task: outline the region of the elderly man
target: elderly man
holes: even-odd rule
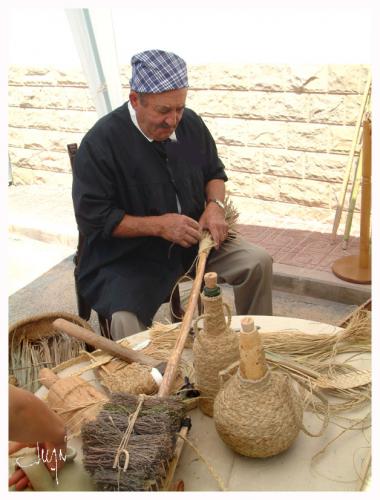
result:
[[[200,117],[185,106],[188,86],[186,63],[175,54],[158,50],[149,50],[133,56],[130,100],[99,120],[83,139],[76,155],[73,183],[73,197],[77,223],[86,239],[78,273],[78,285],[80,293],[95,311],[111,319],[111,335],[116,340],[146,328],[180,276],[186,272],[195,256],[202,229],[207,228],[211,233],[217,245],[208,258],[207,271],[217,271],[220,281],[233,286],[237,313],[272,315],[271,281],[272,275],[272,258],[261,248],[250,244],[239,238],[226,242],[227,226],[224,215],[225,182],[227,178],[212,136]]]

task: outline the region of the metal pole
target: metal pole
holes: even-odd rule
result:
[[[122,89],[120,80],[111,14],[111,9],[66,9],[66,13],[72,32],[81,62],[98,115],[103,116],[123,103]]]

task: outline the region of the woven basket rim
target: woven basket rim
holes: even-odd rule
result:
[[[37,315],[33,316],[29,316],[12,324],[9,328],[9,332],[8,337],[10,342],[14,339],[16,331],[20,329],[38,322],[42,320],[49,320],[53,321],[58,318],[62,318],[76,323],[93,332],[94,331],[90,324],[85,320],[79,316],[72,313],[65,312],[61,311],[44,313]]]

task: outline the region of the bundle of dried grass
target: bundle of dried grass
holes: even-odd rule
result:
[[[168,461],[172,458],[175,445],[175,434],[179,431],[184,413],[183,405],[176,398],[140,397],[123,394],[113,394],[110,402],[105,405],[95,421],[84,425],[82,429],[83,452],[84,456],[83,462],[86,469],[92,476],[98,490],[119,491],[146,491],[159,489],[164,477]],[[127,434],[128,438],[124,439]]]
[[[85,349],[85,344],[70,337],[64,333],[54,328],[52,324],[55,319],[62,317],[83,327],[92,330],[89,324],[78,316],[67,313],[56,312],[26,318],[10,326],[9,331],[9,365],[10,383],[16,381],[17,385],[33,392],[37,390],[40,386],[38,379],[39,370],[43,367],[53,368],[65,361],[78,356],[81,351]]]
[[[272,366],[287,372],[294,378],[305,383],[311,392],[321,391],[330,399],[329,410],[332,415],[356,408],[360,408],[369,404],[371,400],[371,372],[367,370],[362,370],[349,363],[347,356],[352,352],[353,358],[371,352],[371,314],[367,311],[359,311],[351,320],[345,329],[337,333],[327,334],[308,334],[296,331],[287,331],[271,333],[263,332],[262,336],[268,360]],[[310,409],[318,413],[325,414],[326,406],[319,400],[313,400],[310,404]]]
[[[102,384],[111,392],[126,392],[132,394],[145,394],[149,395],[157,392],[158,386],[151,373],[151,368],[147,366],[136,363],[128,364],[120,360],[115,359],[104,365],[99,368],[98,373]]]
[[[287,356],[275,354],[267,350],[266,355],[269,365],[289,374],[293,378],[303,385],[311,394],[318,393],[324,394],[330,401],[328,405],[330,415],[338,414],[347,410],[364,407],[371,402],[371,372],[364,370],[360,370],[353,366],[347,363],[331,362],[324,364],[312,363],[308,363],[304,361],[298,363]],[[327,410],[327,404],[315,399],[312,397],[307,406],[310,411],[324,415]]]
[[[180,328],[179,324],[163,324],[158,322],[154,322],[149,330],[149,334],[150,342],[143,350],[144,353],[153,356],[153,352],[157,359],[163,359],[159,356],[166,356],[169,351],[171,351],[177,339]],[[188,337],[185,344],[185,348],[192,348],[192,339]]]
[[[271,351],[284,354],[295,357],[300,361],[307,360],[318,362],[329,360],[338,354],[351,353],[363,353],[371,351],[371,314],[367,311],[360,311],[354,315],[345,329],[337,333],[325,334],[311,334],[298,331],[287,330],[275,332],[262,332],[262,337],[265,349]]]

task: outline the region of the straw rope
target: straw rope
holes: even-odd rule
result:
[[[311,463],[311,468],[317,469],[317,462],[330,446],[332,444],[336,441],[348,431],[353,430],[359,421],[361,423],[367,421],[368,415],[365,416],[359,419],[350,426],[346,428],[339,433],[333,438],[326,443],[319,451],[312,456]],[[326,478],[332,481],[336,481],[341,483],[354,482],[351,480],[347,481],[331,477],[316,470],[316,473],[322,477]]]
[[[135,412],[129,416],[128,421],[128,426],[122,438],[116,453],[115,458],[113,465],[113,468],[118,468],[118,470],[123,470],[124,472],[127,470],[129,463],[129,453],[127,449],[127,446],[134,427],[136,421],[141,409],[144,402],[145,395],[141,394],[138,397],[138,403]],[[125,458],[124,466],[121,469],[120,464],[120,457],[122,453]]]
[[[200,451],[187,437],[182,435],[179,433],[177,433],[177,436],[183,440],[189,445],[206,466],[209,472],[213,478],[214,478],[218,485],[221,491],[228,491],[223,481],[210,463],[203,455]]]

